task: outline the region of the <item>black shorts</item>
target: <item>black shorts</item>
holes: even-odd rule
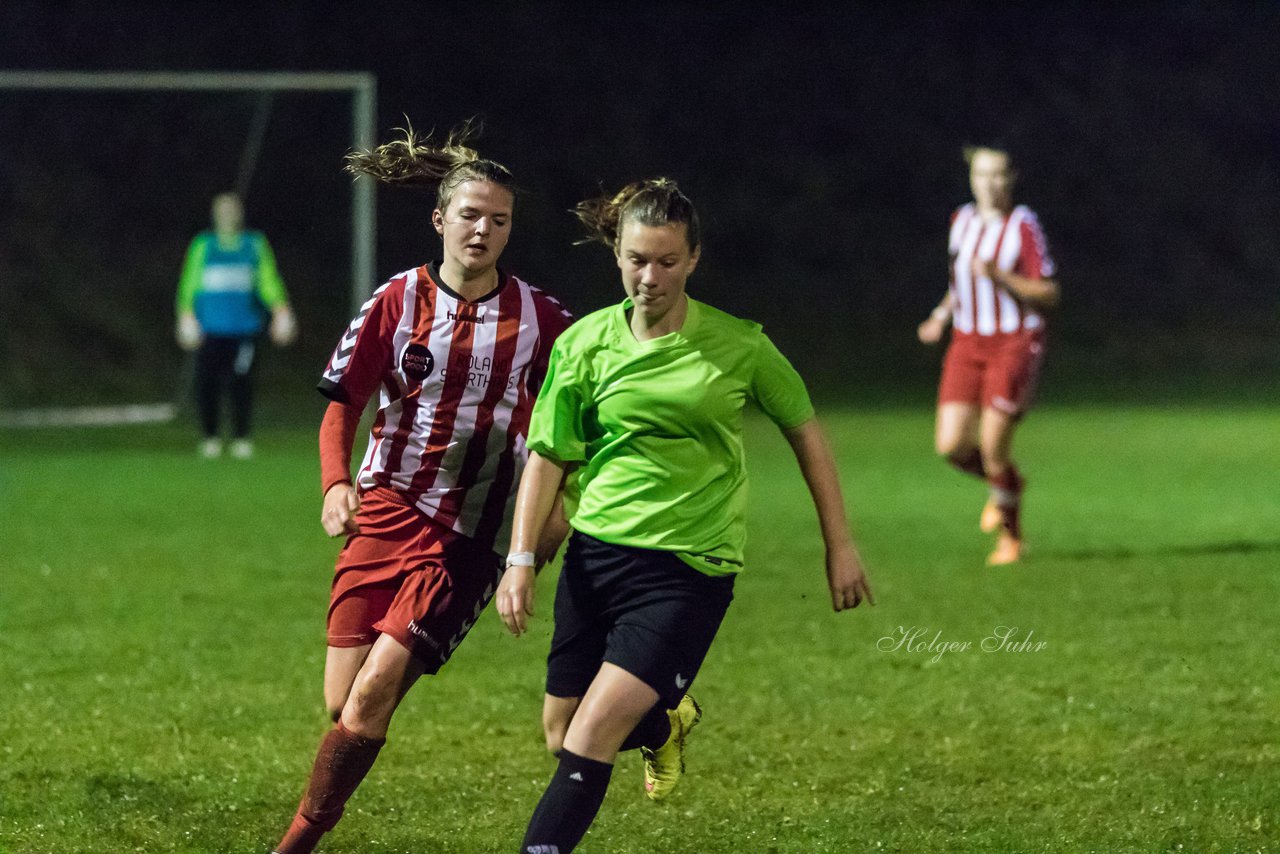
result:
[[[583,697],[603,662],[614,664],[652,686],[667,709],[676,707],[696,675],[733,597],[734,576],[710,576],[693,569],[673,553],[609,544],[575,531],[569,541],[557,590],[554,610],[555,626],[548,662],[546,693],[559,697]]]

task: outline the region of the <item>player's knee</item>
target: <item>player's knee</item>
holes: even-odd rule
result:
[[[371,673],[362,673],[354,685],[344,706],[338,710],[338,717],[345,717],[350,722],[377,729],[386,726],[395,707],[397,698],[395,687],[379,670]]]
[[[332,690],[326,685],[325,698],[325,705],[327,713],[332,721],[336,722],[340,717],[347,700],[350,694],[350,689],[340,692]]]
[[[325,683],[324,690],[324,711],[329,713],[329,719],[336,723],[342,715],[342,710],[351,694],[352,684],[337,685]]]
[[[567,729],[567,722],[558,720],[544,720],[544,734],[547,751],[553,755],[558,755],[562,748]]]
[[[970,431],[958,429],[953,425],[943,425],[939,424],[935,432],[935,450],[938,455],[950,459],[959,456],[965,456],[976,450],[976,436],[971,435]]]

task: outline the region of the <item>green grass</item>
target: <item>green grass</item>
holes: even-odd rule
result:
[[[1275,803],[1280,776],[1275,669],[1280,591],[1280,411],[1242,408],[1048,408],[1034,413],[1017,445],[1031,484],[1026,519],[1033,554],[1017,569],[984,568],[988,539],[975,531],[983,490],[932,459],[929,409],[828,413],[854,523],[880,604],[835,616],[828,608],[813,510],[783,441],[753,421],[750,565],[696,687],[707,717],[691,744],[689,777],[664,806],[643,800],[638,756],[625,755],[583,852],[1259,851],[1280,849]],[[264,852],[288,823],[325,724],[320,702],[326,592],[336,545],[320,533],[313,428],[264,432],[255,461],[196,461],[192,437],[177,427],[0,436],[0,852]],[[539,710],[552,581],[544,577],[536,630],[519,641],[506,636],[490,610],[441,676],[416,687],[397,714],[383,754],[324,852],[512,852],[553,765],[540,746]],[[943,655],[879,649],[880,639],[914,628],[975,647]],[[976,646],[1001,625],[1046,643],[1040,651],[986,653]]]

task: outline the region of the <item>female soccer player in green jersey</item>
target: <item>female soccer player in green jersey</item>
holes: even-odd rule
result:
[[[627,298],[620,304],[585,316],[557,340],[527,436],[530,458],[518,491],[511,554],[495,599],[504,624],[519,636],[533,613],[535,582],[533,551],[567,473],[571,534],[557,593],[543,719],[548,747],[560,764],[532,817],[520,849],[523,854],[569,854],[599,810],[618,751],[640,747],[646,759],[646,792],[655,801],[668,795],[683,772],[683,741],[702,713],[687,693],[731,600],[734,577],[742,568],[745,533],[745,473],[742,431],[744,405],[752,400],[779,426],[792,446],[816,506],[826,547],[826,573],[835,611],[855,607],[872,594],[848,528],[834,461],[801,378],[757,326],[687,297],[684,286],[700,259],[699,222],[692,204],[669,178],[631,184],[615,196],[583,202],[576,211],[591,236],[614,249]]]

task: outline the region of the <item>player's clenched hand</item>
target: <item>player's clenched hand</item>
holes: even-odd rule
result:
[[[527,566],[508,565],[495,595],[498,612],[504,624],[514,635],[519,636],[527,629],[528,619],[534,615],[533,609],[536,586],[536,575],[533,567]]]
[[[937,317],[931,316],[918,326],[917,334],[920,342],[929,345],[936,344],[941,340],[946,328],[946,319]]]
[[[858,606],[864,599],[871,604],[875,604],[874,599],[859,556],[855,548],[851,545],[827,551],[826,568],[829,587],[832,597],[833,608],[836,612]]]
[[[176,331],[176,339],[182,349],[188,351],[195,351],[203,341],[203,332],[200,324],[192,312],[184,312],[179,316]]]
[[[287,347],[297,339],[298,329],[296,320],[290,308],[286,306],[280,306],[273,310],[269,330],[269,336],[273,344],[280,347]]]
[[[330,537],[360,533],[355,517],[359,507],[359,497],[354,486],[346,481],[332,485],[324,496],[321,521],[323,528]]]

